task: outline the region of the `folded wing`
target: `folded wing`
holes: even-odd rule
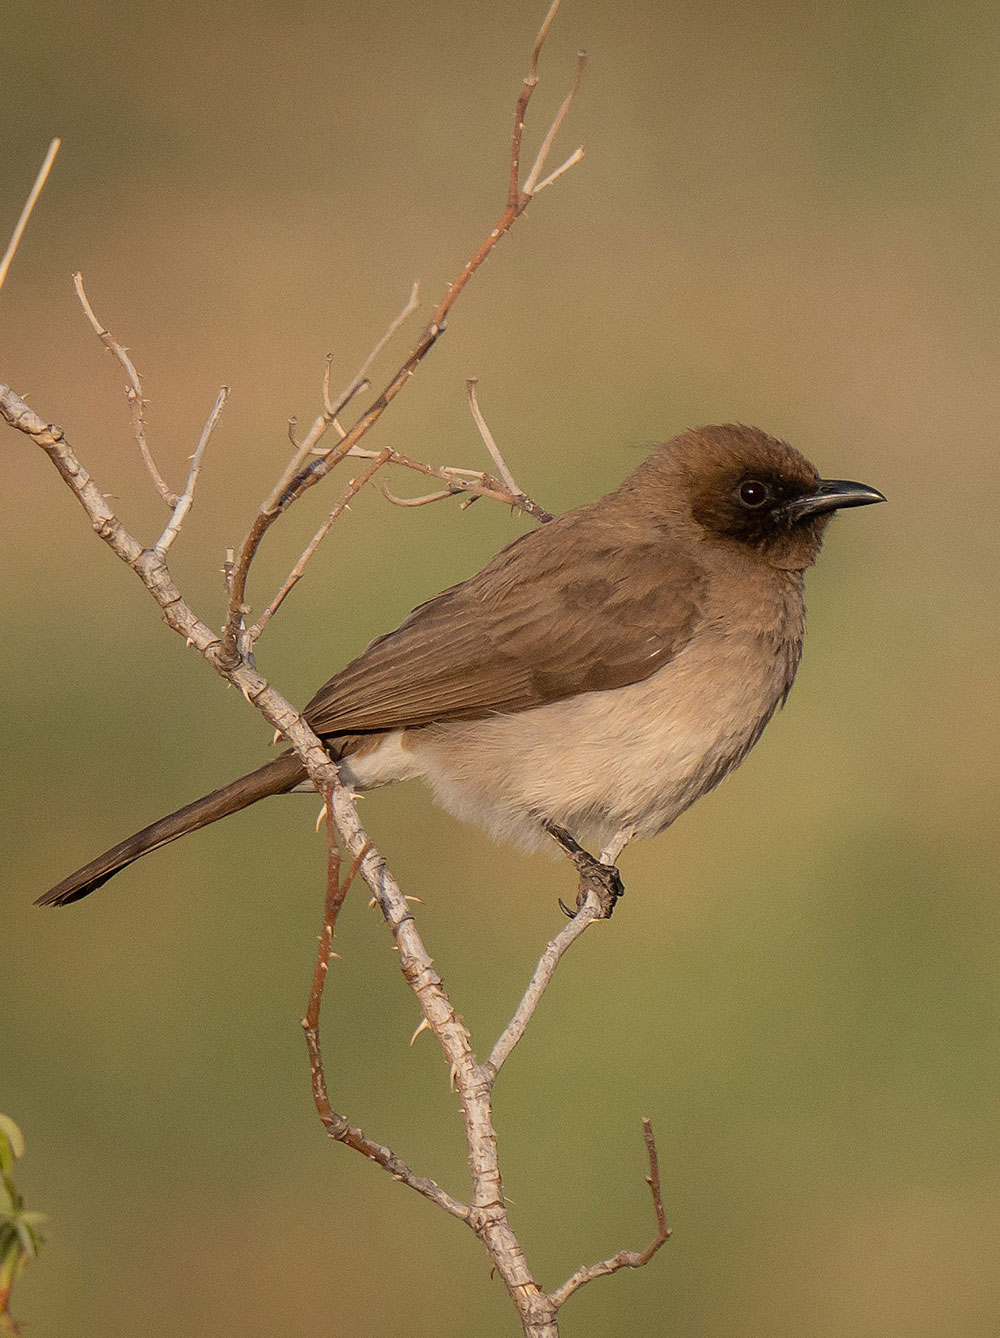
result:
[[[699,620],[702,579],[693,559],[657,527],[636,535],[636,522],[623,519],[594,504],[564,515],[508,545],[481,572],[417,607],[394,632],[382,637],[323,686],[306,707],[304,714],[319,735],[360,734],[523,710],[583,692],[620,687],[644,679],[663,666],[688,642]]]

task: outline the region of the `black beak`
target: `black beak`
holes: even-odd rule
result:
[[[884,495],[874,488],[855,482],[839,480],[821,480],[815,493],[792,500],[780,508],[782,514],[794,522],[829,513],[842,508],[862,506],[886,501]]]

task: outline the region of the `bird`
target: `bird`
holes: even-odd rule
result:
[[[656,448],[612,493],[563,513],[509,543],[475,574],[426,601],[323,684],[302,711],[351,789],[361,792],[406,778],[422,777],[442,807],[530,850],[557,841],[581,873],[581,887],[595,888],[608,915],[623,889],[617,867],[602,864],[586,847],[657,835],[740,764],[789,693],[800,661],[804,631],[803,575],[816,559],[835,511],[886,501],[879,490],[856,482],[824,479],[797,449],[757,428],[725,423],[686,431]],[[287,752],[125,839],[53,887],[37,903],[62,906],[86,897],[141,856],[267,797],[309,786],[306,770],[295,752]]]

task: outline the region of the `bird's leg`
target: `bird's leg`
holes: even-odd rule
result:
[[[625,893],[619,870],[612,864],[604,864],[580,846],[570,833],[553,823],[545,822],[545,829],[554,839],[577,869],[580,878],[577,896],[577,911],[583,906],[588,892],[594,892],[602,911],[602,918],[610,918],[618,899]]]

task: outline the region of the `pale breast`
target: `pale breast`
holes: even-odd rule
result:
[[[552,821],[578,835],[602,845],[625,826],[634,826],[636,836],[650,836],[663,829],[742,760],[787,692],[797,660],[797,645],[754,644],[721,632],[699,636],[666,667],[642,682],[618,689],[589,693],[514,715],[434,726],[402,736],[401,747],[429,783],[443,806],[460,818],[481,823],[499,837],[511,837],[531,847],[547,842],[542,823]]]

